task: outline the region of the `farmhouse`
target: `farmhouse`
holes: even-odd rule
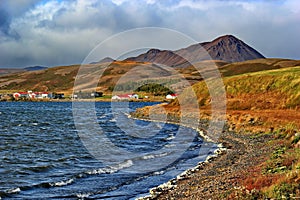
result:
[[[134,99],[138,99],[139,97],[139,95],[135,94],[124,94],[120,95],[116,95],[112,96],[112,98],[110,99],[115,100],[125,100]]]
[[[168,94],[167,96],[166,94],[166,99],[176,99],[178,95],[176,94]]]
[[[40,99],[49,99],[53,97],[52,94],[53,93],[43,92],[36,92],[35,94],[35,98]]]
[[[29,99],[48,99],[52,98],[52,93],[46,92],[36,92],[29,91],[25,92],[19,92],[13,93],[13,97],[16,99],[24,98]]]
[[[15,92],[17,93],[13,93],[13,97],[16,99],[23,98],[28,98],[29,97],[27,92]]]

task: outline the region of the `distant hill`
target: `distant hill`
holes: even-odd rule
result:
[[[151,49],[145,53],[135,57],[130,57],[125,60],[135,61],[146,62],[158,63],[173,67],[185,67],[191,65],[187,61],[194,63],[206,60],[219,60],[231,63],[234,62],[239,62],[243,61],[256,59],[265,57],[256,50],[237,38],[231,35],[226,35],[218,38],[210,42],[205,42],[192,45],[191,46],[174,51],[167,50]]]
[[[109,57],[106,57],[104,58],[99,61],[90,63],[91,64],[96,64],[109,63],[116,61],[115,60]]]
[[[0,68],[0,75],[6,75],[10,74],[23,72],[27,71],[31,71],[42,70],[47,69],[47,67],[39,66],[31,66],[33,67],[19,68]]]
[[[0,76],[3,75],[12,74],[13,73],[17,73],[25,71],[24,69],[20,69],[6,68],[0,68]]]
[[[0,90],[23,90],[50,91],[59,92],[64,91],[68,93],[72,92],[77,74],[80,67],[87,72],[82,79],[82,84],[78,86],[79,90],[95,90],[94,86],[97,85],[97,89],[100,91],[109,91],[114,88],[114,86],[117,82],[121,85],[132,86],[126,83],[132,83],[138,81],[145,81],[149,79],[154,80],[162,77],[166,77],[166,80],[173,79],[173,74],[158,65],[143,62],[121,61],[116,61],[107,66],[104,64],[92,64],[80,66],[80,65],[54,67],[36,71],[30,71],[4,75],[0,77]],[[101,73],[103,75],[100,77],[99,77]]]
[[[121,83],[125,87],[130,86],[128,83],[140,82],[141,81],[162,79],[171,80],[179,79],[173,74],[181,74],[187,80],[192,84],[197,83],[203,79],[197,70],[191,66],[184,68],[175,68],[174,73],[172,73],[160,65],[145,62],[123,61],[114,61],[108,67],[104,64],[84,65],[84,69],[90,70],[96,74],[102,73],[102,76],[99,80],[99,77],[90,75],[86,76],[85,88],[91,88],[96,83],[98,84],[97,89],[103,92],[109,92],[117,82]],[[0,75],[0,90],[30,90],[51,91],[58,92],[63,91],[71,93],[74,86],[74,82],[78,72],[80,65],[74,65],[70,66],[66,66],[54,67],[36,71],[23,71],[16,73]],[[229,63],[222,61],[205,61],[198,63],[205,69],[209,70],[212,65],[218,66],[222,76],[226,77],[254,72],[264,71],[289,67],[300,66],[300,60],[278,59],[257,59],[241,62],[233,63]]]
[[[28,71],[32,71],[41,70],[47,69],[47,67],[41,66],[32,66],[24,68],[24,70]]]

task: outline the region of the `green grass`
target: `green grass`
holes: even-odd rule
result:
[[[255,98],[251,98],[252,95],[261,96],[261,101],[265,101],[267,102],[269,98],[272,98],[281,102],[282,102],[282,105],[269,105],[285,108],[294,108],[300,106],[300,66],[294,67],[271,70],[249,73],[227,77],[223,78],[225,89],[228,97],[247,96],[245,100],[247,102],[243,102],[240,104],[249,104],[249,107],[245,106],[245,109],[248,109],[257,104]],[[208,105],[210,96],[205,82],[202,81],[192,86],[194,90],[198,97],[199,106]],[[185,101],[189,101],[192,97],[190,93],[188,88],[182,95]],[[179,105],[179,101],[174,101],[171,105]],[[235,106],[238,110],[240,106],[237,102]]]

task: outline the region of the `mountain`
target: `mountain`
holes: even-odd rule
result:
[[[90,63],[91,64],[96,64],[109,63],[116,61],[115,60],[109,57],[106,57],[104,58],[99,61]]]
[[[146,62],[158,63],[174,67],[185,67],[190,64],[186,61],[193,63],[198,62],[206,60],[220,60],[231,63],[234,62],[239,62],[243,61],[256,59],[265,57],[253,48],[248,45],[241,40],[231,35],[226,35],[218,38],[210,42],[205,42],[192,45],[191,46],[174,51],[167,50],[151,49],[145,53],[140,55],[136,57],[130,57],[125,60],[135,61]]]
[[[206,43],[202,43],[203,48],[207,51],[214,60],[221,60],[229,62],[239,62],[243,61],[256,59],[261,58],[266,58],[256,50],[248,45],[242,41],[231,35],[225,35],[227,36],[223,36],[216,39],[211,42]]]
[[[32,67],[28,67],[24,68],[24,70],[29,71],[34,71],[47,69],[47,67],[41,66],[30,66]]]
[[[136,57],[131,57],[126,59],[126,61],[145,62],[157,63],[165,65],[172,67],[180,66],[184,66],[183,65],[187,67],[189,65],[186,60],[177,54],[172,51],[168,50],[151,49],[145,53],[140,55]]]

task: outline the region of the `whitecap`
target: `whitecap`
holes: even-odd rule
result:
[[[176,146],[175,144],[169,144],[165,145],[166,148],[170,148]]]
[[[55,183],[50,183],[50,186],[55,186],[59,187],[63,186],[68,185],[74,182],[74,179],[69,179],[69,180],[57,182]]]
[[[150,159],[154,159],[156,157],[153,155],[146,155],[141,158],[145,160]]]
[[[155,175],[160,175],[165,173],[165,171],[158,171],[153,173]]]
[[[164,157],[168,155],[169,154],[165,152],[166,153],[157,154],[153,154],[141,156],[143,157],[141,158],[145,160],[157,158]]]
[[[131,167],[133,164],[132,160],[128,160],[124,162],[116,165],[115,166],[111,166],[106,168],[95,169],[90,171],[88,171],[85,173],[91,175],[102,174],[111,174],[116,172],[122,169]]]
[[[113,118],[108,121],[112,122],[116,122],[116,120],[117,119]]]
[[[77,197],[81,199],[87,198],[91,195],[93,194],[91,193],[85,193],[81,194],[76,194]]]
[[[175,136],[171,135],[173,136],[171,136],[165,139],[167,140],[171,140],[175,139]]]
[[[6,193],[10,194],[15,193],[17,193],[21,191],[22,190],[18,187],[19,188],[15,188],[7,190]]]

